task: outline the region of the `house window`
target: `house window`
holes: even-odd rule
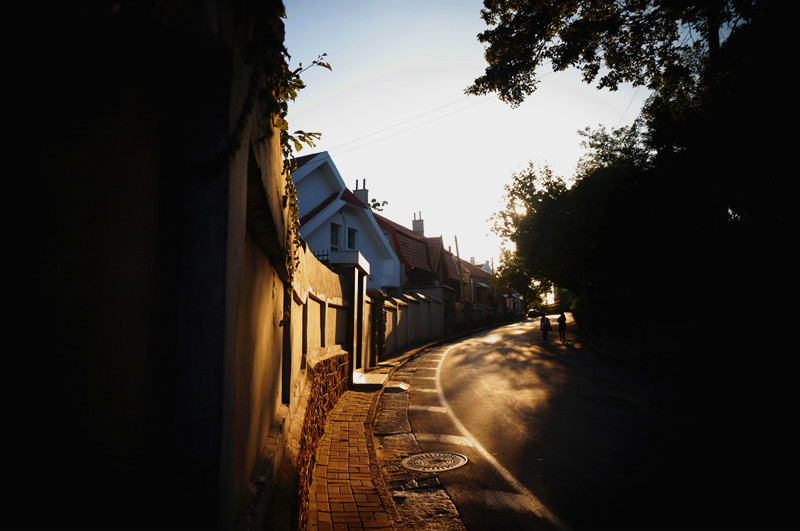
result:
[[[347,235],[347,248],[350,250],[357,250],[357,230],[349,227]]]
[[[340,248],[340,237],[341,229],[340,225],[331,222],[330,235],[330,249],[333,251],[338,251]]]

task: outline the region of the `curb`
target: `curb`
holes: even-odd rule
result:
[[[381,465],[378,459],[375,444],[374,426],[376,421],[379,408],[387,383],[391,381],[394,374],[407,363],[421,353],[443,344],[443,342],[434,342],[414,349],[403,354],[392,362],[385,381],[376,392],[371,404],[365,424],[369,439],[369,443],[367,445],[370,457],[370,464],[371,474],[382,503],[393,523],[399,523],[401,519],[395,503],[384,480],[381,470]],[[390,362],[382,362],[386,364]]]
[[[312,473],[312,486],[318,478],[325,483],[323,488],[319,483],[310,494],[309,519],[309,529],[316,531],[331,531],[335,529],[361,529],[365,528],[403,530],[404,523],[384,477],[376,446],[375,425],[378,418],[385,390],[394,377],[395,373],[423,353],[451,342],[456,341],[495,327],[483,327],[443,338],[406,351],[392,359],[382,361],[370,373],[380,378],[365,379],[348,387],[345,392],[363,393],[362,403],[366,408],[363,418],[363,447],[368,459],[368,470],[364,470],[364,465],[359,465],[358,450],[344,459],[355,459],[355,468],[362,468],[360,472],[347,465],[351,474],[356,473],[363,477],[348,476],[354,483],[349,486],[341,483],[349,481],[347,475],[338,477],[329,475],[339,473],[334,468],[342,468],[341,449],[336,452],[338,457],[334,459],[333,445],[328,442],[331,467],[327,466],[327,458],[320,476],[317,475],[316,467],[320,463],[315,463]],[[325,501],[316,501],[316,492],[321,492]],[[366,486],[364,474],[368,472],[371,486]],[[327,508],[318,510],[316,503],[324,503]],[[368,499],[370,495],[375,496],[372,502]],[[383,511],[378,511],[378,500]],[[342,442],[341,433],[336,440]],[[340,472],[348,473],[347,467]],[[362,506],[366,512],[361,512]]]

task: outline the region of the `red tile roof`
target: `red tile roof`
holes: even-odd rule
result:
[[[342,193],[341,198],[347,202],[361,208],[368,208],[353,192],[346,188]]]
[[[458,280],[459,263],[461,274],[468,274],[474,278],[479,278],[488,282],[491,278],[491,274],[466,260],[457,258],[455,255],[448,251],[444,251],[447,269],[447,279],[451,279]]]
[[[427,238],[414,232],[413,231],[377,214],[373,213],[376,220],[392,237],[393,245],[400,259],[406,265],[406,271],[416,268],[431,272],[436,272],[430,261]]]
[[[339,197],[346,202],[358,207],[366,209],[367,208],[349,189],[345,189],[340,196],[339,192],[334,192],[300,219],[300,224],[301,226],[309,221],[334,200]]]
[[[301,226],[310,220],[326,207],[334,200],[339,196],[338,192],[334,192],[300,219],[300,224]]]
[[[458,268],[457,266],[456,257],[449,251],[444,251],[445,259],[445,276],[446,280],[459,280]]]
[[[469,262],[462,259],[462,270],[468,271],[471,276],[483,278],[487,280],[491,278],[491,274],[484,270],[478,266],[474,265]]]
[[[437,237],[426,238],[426,242],[428,250],[429,262],[433,271],[438,271],[440,267],[440,259],[444,246],[443,241],[441,236]]]
[[[311,154],[298,157],[295,158],[296,165],[296,169],[298,169],[313,158],[320,154],[318,153],[313,153],[315,154]]]

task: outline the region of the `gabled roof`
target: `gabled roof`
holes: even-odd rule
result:
[[[456,256],[449,251],[444,251],[445,260],[444,265],[445,280],[459,280],[459,272],[456,260],[457,260]]]
[[[402,263],[404,263],[407,272],[414,268],[430,272],[435,272],[436,270],[432,265],[429,256],[428,239],[401,225],[375,213],[374,216],[379,225],[389,233]]]
[[[449,251],[444,251],[446,266],[447,270],[446,272],[448,280],[459,280],[459,268],[462,275],[469,275],[470,278],[479,279],[488,283],[491,278],[491,274],[479,267],[472,264],[468,261],[457,257]]]
[[[341,199],[360,208],[368,209],[368,206],[363,203],[352,191],[346,188],[342,192]]]
[[[388,232],[393,242],[399,258],[404,265],[407,272],[415,268],[434,273],[441,271],[444,280],[459,280],[459,270],[463,274],[488,283],[491,278],[491,274],[466,260],[458,258],[449,251],[444,249],[443,237],[425,237],[399,224],[377,214],[373,213],[378,225]]]
[[[480,267],[472,264],[468,261],[461,259],[462,265],[462,271],[465,271],[469,273],[471,277],[479,278],[489,280],[492,275]]]
[[[306,214],[299,220],[301,226],[305,224],[326,208],[328,206],[339,197],[339,192],[334,192],[327,198],[318,205],[311,210]]]
[[[328,153],[320,152],[295,158],[297,165],[292,176],[298,191],[301,209],[304,210],[303,203],[307,202],[305,208],[312,207],[301,215],[300,224],[307,231],[313,230],[333,213],[346,204],[364,208],[363,204],[347,189],[342,178]],[[309,197],[300,193],[307,185],[305,181],[315,175],[312,186],[309,190],[315,189],[319,191],[324,190],[326,186],[331,193],[324,197],[311,198],[312,204],[308,203]]]
[[[426,239],[430,264],[433,271],[438,271],[440,267],[441,258],[444,245],[442,237],[438,236],[439,237],[431,237]]]
[[[296,166],[295,170],[300,168],[301,167],[319,154],[320,153],[313,153],[315,154],[311,154],[298,157],[295,158]]]
[[[369,240],[363,241],[372,241],[372,251],[380,253],[381,261],[390,257],[396,261],[396,255],[390,244],[385,239],[370,209],[351,191],[345,186],[343,180],[327,151],[296,158],[297,167],[292,174],[298,192],[302,213],[300,220],[300,233],[305,238],[321,228],[338,212],[345,209],[352,213],[365,227],[370,227],[367,233]]]
[[[335,212],[345,206],[359,209],[366,217],[371,219],[376,229],[388,233],[391,239],[392,246],[382,238],[380,239],[392,255],[396,254],[406,271],[417,270],[433,274],[440,273],[443,280],[459,280],[459,273],[488,283],[492,276],[483,269],[455,256],[449,251],[445,249],[442,237],[426,237],[411,230],[374,212],[347,188],[327,152],[323,152],[296,158],[297,167],[293,175],[297,184],[312,174],[320,175],[321,181],[333,186],[334,192],[323,199],[317,196],[318,203],[300,218],[300,225],[307,231],[312,232]]]
[[[349,189],[345,188],[342,192],[334,192],[323,201],[311,210],[300,219],[300,224],[301,226],[313,218],[336,200],[339,199],[354,206],[365,209],[369,208],[361,202]]]

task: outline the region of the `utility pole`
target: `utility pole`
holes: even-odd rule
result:
[[[458,247],[457,236],[454,236],[455,240],[457,261],[457,265],[459,276],[459,284],[461,288],[461,307],[466,324],[467,330],[472,330],[472,300],[470,299],[469,309],[466,308],[465,297],[465,283],[461,265],[460,255]]]
[[[454,236],[456,249],[456,255],[457,259],[456,263],[459,276],[459,283],[461,295],[462,310],[463,312],[464,294],[464,289],[463,282],[464,284],[463,274],[461,268],[461,260],[460,260],[458,244],[457,240],[457,236]]]

